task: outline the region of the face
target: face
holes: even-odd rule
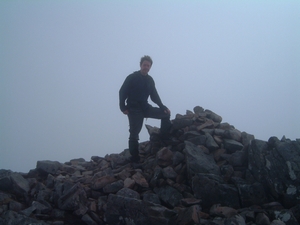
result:
[[[141,70],[140,70],[143,75],[147,75],[150,70],[151,66],[152,66],[150,62],[145,60],[144,60],[140,66]]]

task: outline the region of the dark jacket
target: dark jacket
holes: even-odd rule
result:
[[[149,107],[148,100],[149,95],[151,100],[159,106],[159,107],[163,109],[167,108],[163,105],[161,100],[155,87],[155,83],[153,79],[150,75],[142,75],[139,70],[127,76],[124,82],[119,91],[119,105],[122,112],[128,109],[132,108],[136,108],[140,109],[145,110]],[[126,105],[125,103],[126,100]]]

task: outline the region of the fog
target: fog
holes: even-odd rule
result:
[[[122,152],[127,147],[128,137],[128,119],[119,109],[118,91],[127,75],[139,69],[140,58],[145,55],[150,55],[154,62],[149,74],[154,78],[158,92],[163,102],[171,111],[171,120],[177,113],[183,114],[197,106],[212,110],[237,129],[252,134],[258,139],[267,140],[272,136],[285,137],[293,140],[300,137],[300,106],[299,102],[300,90],[300,1],[156,1],[46,1],[0,1],[0,92],[0,133],[0,169],[9,169],[14,171],[25,172],[35,168],[37,160],[51,160],[65,162],[78,157],[88,160],[95,155],[103,157],[107,154]],[[149,136],[144,126],[140,136],[140,141],[147,141]],[[154,126],[159,126],[159,121],[148,119],[144,123]]]

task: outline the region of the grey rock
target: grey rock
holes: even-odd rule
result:
[[[250,144],[253,139],[254,141],[255,137],[255,136],[251,134],[245,133],[247,132],[242,132],[242,144],[245,146]]]
[[[163,148],[157,152],[156,157],[158,165],[165,167],[171,165],[173,160],[173,152],[167,148]]]
[[[8,210],[1,215],[2,219],[2,224],[5,225],[19,225],[24,224],[41,225],[47,225],[47,223],[43,221],[31,218],[27,216],[19,214],[13,211]],[[1,223],[1,219],[0,221]]]
[[[249,207],[253,205],[262,205],[268,201],[267,198],[267,196],[263,186],[261,183],[256,182],[256,183],[251,184],[243,183],[235,183],[238,189],[240,197],[240,199],[242,207]]]
[[[156,188],[154,188],[155,193],[157,194],[162,201],[170,207],[174,207],[179,205],[180,202],[183,197],[181,193],[179,193],[176,189],[172,187],[167,185],[167,186]]]
[[[12,172],[8,170],[0,170],[0,190],[4,191],[13,192],[19,195],[27,194],[30,189],[29,183],[23,176],[18,173]]]
[[[8,209],[13,211],[17,212],[21,211],[24,207],[24,205],[16,201],[12,201],[14,200],[10,201],[8,205]]]
[[[176,179],[177,175],[177,174],[171,166],[167,166],[169,167],[166,167],[162,169],[162,173],[165,178]]]
[[[248,160],[247,158],[248,154],[246,150],[242,149],[243,150],[237,151],[235,152],[230,155],[229,162],[233,167],[245,167],[243,166],[247,165],[247,160]]]
[[[184,161],[185,157],[186,156],[182,153],[177,151],[173,154],[173,164],[171,165],[176,166],[179,164]]]
[[[52,174],[56,174],[57,171],[62,168],[61,162],[60,164],[58,161],[42,160],[44,161],[37,161],[36,169],[37,169],[43,172]]]
[[[181,119],[173,120],[172,127],[172,129],[177,130],[183,128],[184,128],[193,124],[193,120],[192,119],[188,119],[185,118]]]
[[[122,189],[124,186],[124,182],[122,180],[118,180],[118,181],[108,184],[104,187],[103,188],[103,192],[107,194],[111,193],[115,193]]]
[[[116,181],[116,178],[112,175],[107,175],[99,178],[95,178],[92,184],[91,188],[94,190],[99,190],[101,189],[107,185]]]
[[[212,205],[220,203],[222,205],[228,206],[234,208],[240,208],[239,195],[238,191],[234,185],[227,184],[223,182],[223,180],[220,176],[211,174],[201,174],[199,173],[193,177],[192,182],[192,187],[195,197],[202,200],[202,208],[209,209]]]
[[[219,146],[215,141],[213,137],[208,133],[205,133],[206,138],[206,142],[205,143],[207,148],[211,151],[213,151],[219,148]]]
[[[249,146],[248,153],[248,160],[249,162],[248,167],[254,177],[257,181],[261,181],[265,189],[269,189],[274,197],[283,196],[285,206],[289,208],[299,202],[295,199],[300,199],[300,190],[295,187],[300,187],[300,147],[294,142],[290,141],[280,142],[276,141],[272,144],[268,144],[267,142],[258,140],[253,140]],[[285,183],[284,187],[282,184]]]
[[[276,210],[272,211],[271,216],[272,216],[277,220],[279,220],[283,222],[288,225],[294,225],[299,224],[293,213],[289,210],[288,209],[285,209],[281,210]]]
[[[185,132],[180,138],[181,141],[185,141],[186,140],[190,141],[194,143],[194,141],[196,145],[201,144],[203,144],[204,145],[206,141],[206,137],[205,135],[201,135],[199,132],[195,131],[187,131],[189,132]]]
[[[199,115],[200,114],[204,112],[204,109],[200,106],[195,106],[193,109],[194,113]]]
[[[270,225],[270,220],[266,214],[264,213],[258,213],[255,220],[256,224],[261,225]]]
[[[84,224],[91,225],[100,225],[92,219],[88,214],[86,214],[82,216],[81,220],[84,222],[86,223]]]
[[[237,151],[242,150],[244,146],[239,142],[231,139],[224,139],[224,147],[229,153],[233,153]]]
[[[138,199],[140,199],[140,197],[139,193],[131,189],[127,188],[123,188],[119,190],[116,194],[117,195],[125,197],[133,198]]]
[[[212,156],[213,155],[208,155],[203,152],[198,146],[196,146],[190,142],[186,141],[185,143],[185,147],[184,152],[186,156],[186,158],[187,172],[189,177],[193,177],[195,174],[200,173],[209,173],[216,174],[216,175],[220,174],[219,168],[215,162]]]
[[[222,119],[222,117],[210,110],[206,109],[205,112],[206,114],[207,112],[207,116],[208,118],[213,120],[214,122],[221,123]]]
[[[79,208],[80,204],[84,204],[87,200],[86,193],[83,187],[79,184],[75,184],[75,185],[66,191],[65,190],[65,194],[60,197],[57,202],[58,206],[59,209],[64,210],[76,210]]]
[[[175,218],[176,212],[159,205],[151,204],[151,203],[131,198],[124,197],[112,194],[108,195],[107,209],[105,215],[105,219],[107,224],[116,224],[120,223],[125,222],[125,219],[130,220],[134,223],[131,224],[141,224],[150,225],[154,224],[161,225],[168,225],[175,224]]]
[[[186,208],[180,211],[179,210],[177,222],[178,225],[193,224],[200,224],[200,217],[199,215],[201,211],[201,207],[197,206],[199,205],[195,205]]]
[[[227,218],[224,223],[224,225],[246,225],[245,219],[240,215],[236,215],[230,218]]]
[[[161,202],[157,194],[151,193],[145,193],[143,196],[143,201],[150,202],[155,204],[159,204],[160,206]]]

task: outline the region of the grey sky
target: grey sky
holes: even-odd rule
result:
[[[266,140],[273,135],[280,138],[284,135],[291,139],[299,138],[300,128],[299,116],[300,112],[299,98],[300,92],[300,1],[282,1],[147,1],[0,1],[0,73],[1,93],[0,130],[1,134],[0,147],[0,168],[26,172],[35,167],[38,160],[56,160],[62,162],[81,157],[89,160],[92,155],[104,156],[111,153],[118,153],[127,147],[128,133],[128,119],[120,111],[118,105],[118,91],[126,76],[139,68],[140,57],[147,54],[153,58],[153,66],[149,74],[153,77],[163,103],[171,109],[173,119],[177,113],[183,114],[197,105],[215,112],[223,117],[223,122],[228,122],[238,129],[255,135],[258,139]],[[149,139],[144,126],[140,136],[141,142]],[[155,126],[159,126],[159,121],[147,119],[146,123]]]

